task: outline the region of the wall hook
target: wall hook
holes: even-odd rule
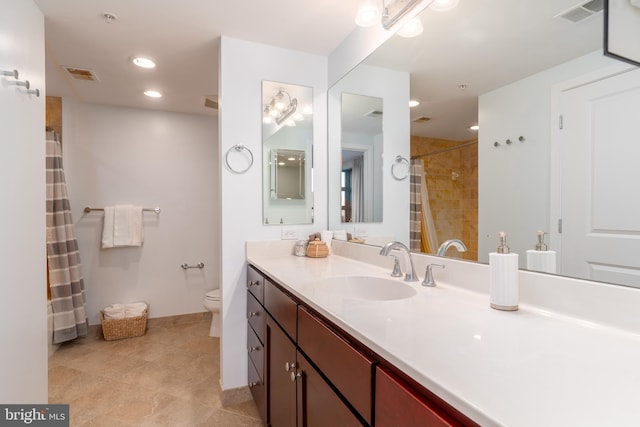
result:
[[[19,74],[18,70],[15,69],[11,71],[1,70],[0,71],[0,75],[5,76],[12,77],[17,80],[19,75]]]

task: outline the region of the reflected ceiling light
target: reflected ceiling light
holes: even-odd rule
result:
[[[144,92],[144,96],[145,95],[152,98],[158,98],[162,97],[162,94],[160,92],[153,90],[148,90]]]
[[[457,6],[459,2],[459,0],[433,0],[433,1],[428,7],[432,10],[440,12],[445,12],[451,10]]]
[[[298,112],[296,112],[293,116],[293,120],[297,121],[301,121],[304,120],[304,115],[302,113]]]
[[[152,58],[143,56],[137,56],[130,58],[131,62],[138,67],[150,69],[155,68],[156,64],[154,60]]]
[[[380,19],[380,11],[378,7],[378,0],[362,0],[358,9],[355,21],[358,26],[365,27],[369,27],[374,25],[378,23]]]
[[[265,105],[263,112],[263,122],[267,123],[264,118],[268,116],[272,117],[276,124],[279,125],[286,121],[296,113],[297,107],[297,98],[292,99],[289,93],[283,89],[279,89],[275,96],[271,100],[270,102]],[[292,120],[290,121],[294,124],[286,123],[290,126],[295,126],[295,122]]]
[[[308,115],[312,114],[312,109],[311,105],[305,105],[303,108],[302,113],[306,115]]]
[[[473,131],[478,131],[479,129],[479,125],[472,125],[468,127],[470,128],[469,129]]]
[[[419,35],[423,32],[423,27],[421,21],[419,17],[415,17],[405,23],[403,26],[397,33],[400,37],[410,38],[415,37]]]
[[[415,99],[411,99],[409,102],[409,107],[412,108],[420,105],[422,103],[419,100]]]

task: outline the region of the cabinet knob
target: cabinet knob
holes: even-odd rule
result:
[[[247,385],[251,388],[261,385],[261,383],[259,382],[251,382]]]
[[[249,312],[248,315],[249,318],[254,317],[255,317],[259,316],[259,312]]]
[[[293,370],[290,374],[291,381],[294,382],[300,377],[302,376],[300,372],[294,371]]]
[[[248,352],[252,352],[261,350],[260,349],[260,346],[253,346],[248,348]]]
[[[287,362],[285,364],[285,370],[288,372],[295,369],[296,367],[296,363],[294,362],[291,363]]]
[[[256,281],[249,281],[247,284],[247,288],[249,288],[253,286],[256,286],[260,284],[260,281],[258,280],[254,280]]]

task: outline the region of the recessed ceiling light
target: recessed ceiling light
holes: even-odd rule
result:
[[[469,129],[473,131],[477,131],[479,130],[479,126],[477,125],[472,125],[468,127],[470,128]]]
[[[160,92],[153,90],[148,90],[144,92],[144,96],[145,95],[152,98],[158,98],[162,97],[162,94]]]
[[[131,62],[135,65],[142,68],[149,68],[147,69],[155,68],[156,64],[154,60],[152,58],[144,56],[138,56],[130,58]]]
[[[421,104],[421,102],[419,100],[415,99],[411,99],[409,102],[409,107],[413,108]]]
[[[419,17],[415,17],[408,21],[397,33],[400,37],[410,38],[415,37],[419,35],[423,32],[423,26]]]

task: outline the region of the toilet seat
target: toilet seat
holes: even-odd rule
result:
[[[220,301],[221,296],[220,295],[220,289],[218,288],[219,289],[214,289],[210,291],[208,291],[205,295],[205,300],[214,301]]]

